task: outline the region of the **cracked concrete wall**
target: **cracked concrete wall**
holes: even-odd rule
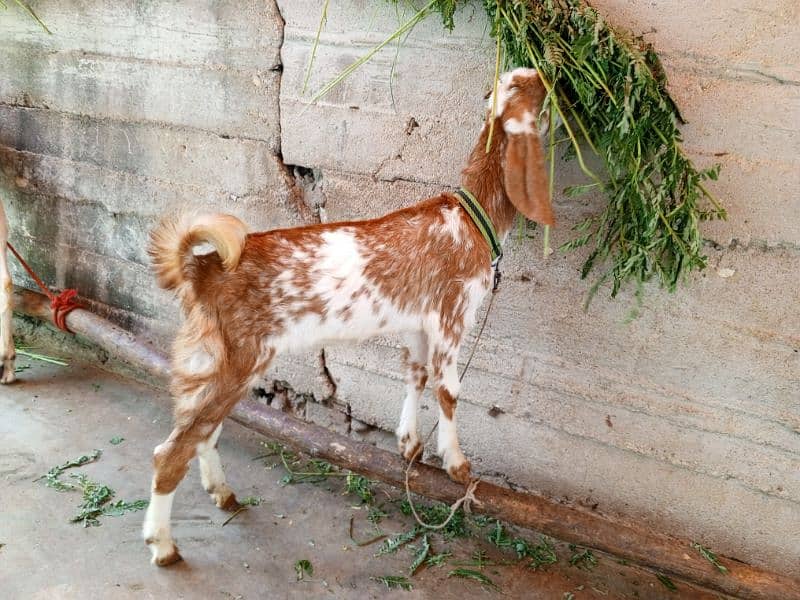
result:
[[[610,513],[644,520],[655,528],[689,536],[723,553],[800,576],[800,290],[800,193],[800,49],[797,2],[782,0],[765,7],[754,0],[644,3],[628,0],[595,0],[594,5],[613,23],[645,35],[663,55],[673,94],[687,119],[684,147],[700,166],[722,162],[722,177],[710,187],[730,211],[729,221],[705,225],[710,267],[672,295],[649,286],[638,318],[628,322],[634,302],[629,291],[613,302],[601,292],[586,313],[580,309],[588,284],[579,280],[581,252],[542,259],[539,234],[508,242],[504,283],[464,386],[458,414],[462,443],[478,473]],[[300,93],[322,5],[305,0],[271,2],[95,3],[43,0],[34,6],[56,35],[46,36],[14,9],[0,15],[0,169],[0,190],[12,218],[13,238],[50,283],[77,287],[117,322],[165,341],[175,329],[175,301],[155,289],[143,249],[146,232],[163,210],[186,203],[205,203],[239,215],[256,228],[374,216],[458,184],[460,168],[480,128],[482,97],[492,78],[493,48],[479,2],[461,9],[451,35],[434,19],[421,23],[399,49],[387,48],[317,105],[308,106],[309,94],[397,27],[395,10],[381,2],[332,1],[307,94]],[[302,414],[348,433],[387,442],[378,432],[395,427],[402,391],[397,340],[383,339],[359,346],[326,348],[326,377],[316,355],[282,359],[270,372],[300,392]],[[558,199],[554,247],[570,238],[570,226],[602,207],[602,198]],[[581,180],[573,165],[558,163],[558,189]],[[434,423],[435,405],[427,394],[423,404],[423,433]]]

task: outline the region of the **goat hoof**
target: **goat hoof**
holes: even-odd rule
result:
[[[419,461],[422,457],[423,453],[423,445],[419,439],[410,437],[409,435],[404,435],[398,442],[398,447],[401,454],[406,461],[410,461],[415,458]]]
[[[183,560],[182,556],[178,552],[176,546],[171,554],[161,557],[154,558],[154,562],[157,566],[161,567],[165,567],[174,564]]]
[[[168,566],[183,560],[176,545],[171,541],[165,542],[152,538],[148,538],[145,543],[150,549],[152,553],[151,563],[160,567]]]
[[[222,498],[218,498],[216,501],[217,507],[221,509],[228,512],[234,512],[242,507],[236,498],[234,493],[230,492],[226,497]]]
[[[11,383],[15,381],[15,369],[13,363],[6,362],[6,364],[0,364],[0,384],[7,384]]]
[[[471,481],[471,466],[470,461],[466,460],[457,466],[451,466],[447,468],[448,476],[454,481],[458,483],[467,484]]]
[[[232,513],[242,507],[238,502],[233,491],[226,484],[222,484],[207,490],[212,500],[218,508]]]

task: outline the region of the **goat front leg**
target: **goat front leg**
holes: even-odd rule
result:
[[[437,447],[437,453],[442,459],[444,468],[452,480],[462,483],[469,483],[471,475],[471,465],[462,452],[458,440],[455,417],[455,413],[460,385],[457,370],[457,362],[458,348],[450,347],[443,344],[435,346],[430,358],[433,369],[435,394],[439,403],[439,417]]]
[[[0,203],[0,384],[12,383],[15,379],[15,348],[13,339],[12,320],[12,283],[8,267],[7,256],[8,225],[2,202]]]
[[[419,438],[417,418],[418,406],[426,384],[428,376],[426,367],[427,355],[427,338],[423,331],[408,335],[406,347],[403,352],[403,367],[405,372],[406,394],[403,404],[400,420],[396,433],[399,451],[404,458],[409,461],[416,456],[418,460],[422,458],[422,443]]]

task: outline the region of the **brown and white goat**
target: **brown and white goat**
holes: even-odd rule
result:
[[[0,384],[12,383],[15,379],[15,348],[13,339],[12,320],[12,296],[13,288],[9,270],[7,257],[8,223],[2,203],[0,201]]]
[[[164,220],[153,233],[150,251],[159,286],[177,292],[186,318],[174,345],[171,389],[176,401],[174,429],[166,441],[155,448],[152,495],[142,532],[155,564],[166,565],[181,559],[170,532],[170,512],[175,489],[188,470],[189,461],[197,454],[203,485],[219,508],[236,509],[235,495],[226,483],[216,446],[223,420],[278,353],[312,347],[339,340],[359,340],[383,334],[403,333],[407,342],[403,357],[407,390],[397,431],[400,452],[409,460],[421,445],[417,424],[418,405],[431,367],[434,393],[439,403],[438,452],[450,477],[463,483],[470,479],[470,464],[459,447],[454,416],[459,388],[456,363],[462,340],[475,322],[476,311],[493,282],[489,245],[453,193],[445,193],[374,220],[324,224],[249,234],[241,221],[229,215],[193,215]],[[537,120],[546,93],[535,71],[519,68],[500,78],[491,150],[487,151],[489,116],[463,174],[463,186],[479,200],[501,240],[508,234],[517,211],[540,222],[553,222]],[[199,243],[210,243],[217,252],[196,256],[192,250]]]

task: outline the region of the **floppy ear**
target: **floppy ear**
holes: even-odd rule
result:
[[[547,225],[554,225],[554,217],[549,195],[548,176],[545,168],[544,155],[537,129],[530,133],[516,133],[508,135],[505,154],[504,181],[506,193],[514,206],[528,219]]]

